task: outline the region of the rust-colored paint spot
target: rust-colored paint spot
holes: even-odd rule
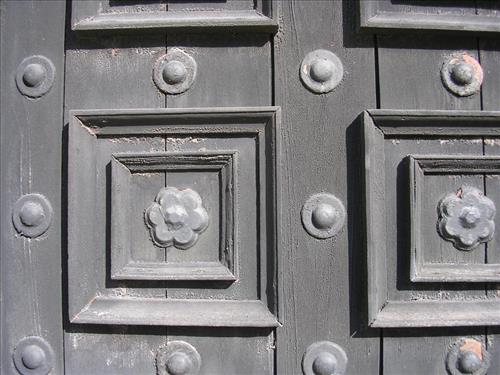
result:
[[[470,351],[475,353],[480,359],[482,361],[483,359],[482,346],[480,342],[474,339],[464,339],[462,344],[460,348],[460,352]]]
[[[463,61],[471,66],[472,66],[478,81],[482,82],[483,80],[483,71],[478,61],[473,57],[466,53],[463,53],[462,57]]]

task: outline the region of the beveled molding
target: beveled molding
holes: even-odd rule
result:
[[[237,198],[238,181],[237,176],[237,151],[224,151],[208,152],[173,152],[139,153],[127,153],[113,154],[111,159],[112,191],[112,206],[115,213],[111,219],[111,278],[119,280],[220,280],[233,281],[237,280],[238,261],[237,252],[237,222],[236,217],[238,209]],[[119,220],[127,216],[126,209],[124,214],[118,214],[127,206],[129,198],[122,191],[129,185],[128,181],[133,173],[145,173],[179,171],[189,171],[194,169],[218,173],[222,182],[220,199],[222,220],[223,227],[221,233],[218,262],[135,262],[128,257],[126,236],[123,232],[127,230]]]
[[[103,30],[113,31],[126,30],[146,30],[169,29],[178,30],[187,29],[191,31],[200,30],[212,30],[216,31],[225,30],[247,30],[276,33],[278,29],[275,0],[256,0],[254,9],[244,10],[191,10],[136,12],[103,12],[105,0],[82,0],[72,2],[71,28],[76,31]]]
[[[372,32],[424,31],[436,31],[482,33],[500,33],[500,16],[472,14],[452,14],[444,12],[439,12],[440,9],[436,9],[436,13],[420,13],[410,12],[406,13],[396,10],[398,9],[391,10],[391,0],[375,0],[377,1],[358,0],[359,12],[359,26],[361,30]],[[433,10],[437,7],[432,6]]]
[[[276,282],[275,278],[277,197],[276,186],[280,179],[277,167],[280,150],[279,133],[281,118],[281,107],[267,106],[261,107],[189,108],[175,109],[117,109],[71,110],[68,135],[68,266],[68,299],[69,321],[74,324],[169,326],[247,327],[279,327],[276,306]],[[103,215],[107,212],[105,208],[107,183],[106,170],[114,153],[104,145],[108,142],[120,142],[121,137],[133,141],[135,147],[143,141],[147,146],[150,138],[189,137],[194,135],[198,137],[214,138],[227,140],[245,138],[252,140],[252,154],[257,164],[253,169],[262,194],[255,198],[261,216],[257,225],[255,269],[257,295],[248,295],[248,289],[236,289],[246,280],[239,276],[239,283],[231,283],[237,293],[224,294],[225,289],[219,289],[218,294],[222,297],[201,299],[196,297],[183,299],[168,298],[169,287],[153,283],[143,284],[148,287],[146,294],[142,294],[143,288],[133,286],[129,294],[126,281],[111,282],[106,264],[106,226],[95,226],[96,214]],[[149,297],[149,290],[160,287],[164,289],[154,297]],[[128,165],[133,169],[133,153]],[[160,153],[160,160],[168,154]],[[126,158],[122,152],[122,161]]]
[[[500,325],[500,299],[491,297],[477,298],[445,299],[441,300],[428,298],[408,299],[389,299],[389,286],[387,280],[388,271],[386,264],[388,253],[386,245],[387,232],[385,206],[386,199],[385,142],[391,142],[399,137],[420,139],[428,137],[438,137],[438,139],[488,136],[493,137],[500,137],[500,111],[397,110],[367,110],[361,115],[364,161],[364,196],[366,235],[368,306],[368,324],[372,327],[394,328],[399,327],[440,327],[463,326],[493,326]]]
[[[500,156],[457,156],[435,155],[408,155],[408,160],[410,171],[409,175],[410,199],[410,216],[411,248],[410,277],[412,282],[500,282],[500,264],[468,264],[446,263],[424,263],[420,238],[421,233],[419,229],[421,218],[420,208],[423,199],[421,189],[426,174],[437,174],[448,175],[457,174],[500,175]]]

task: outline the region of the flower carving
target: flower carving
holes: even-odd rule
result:
[[[495,227],[494,218],[496,211],[495,205],[492,200],[485,196],[482,191],[476,188],[468,186],[463,186],[457,192],[446,195],[438,204],[438,210],[439,218],[437,227],[439,233],[443,239],[453,242],[455,248],[466,251],[470,251],[476,247],[481,243],[489,241],[493,238]]]
[[[145,210],[145,221],[150,231],[151,238],[156,245],[160,247],[165,247],[174,246],[180,249],[187,249],[193,246],[196,242],[200,233],[201,233],[208,227],[209,221],[208,215],[206,210],[202,205],[202,200],[199,194],[190,188],[181,190],[174,187],[165,187],[160,190],[156,197],[154,202]]]

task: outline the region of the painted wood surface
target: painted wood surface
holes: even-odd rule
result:
[[[285,1],[279,2],[282,23],[274,44],[275,104],[282,106],[283,116],[282,177],[279,193],[279,242],[280,254],[278,260],[279,310],[283,326],[277,330],[277,374],[302,374],[301,361],[306,348],[314,342],[326,340],[333,341],[345,349],[349,359],[348,374],[377,374],[379,370],[379,331],[366,327],[366,284],[364,275],[365,259],[362,244],[363,232],[359,224],[362,220],[360,178],[360,144],[359,125],[356,120],[361,111],[376,104],[375,55],[373,38],[357,35],[355,29],[355,3],[346,1]],[[310,195],[326,191],[338,197],[346,205],[348,219],[344,230],[335,238],[319,240],[308,235],[300,221],[300,209]],[[335,53],[344,65],[344,79],[334,91],[323,95],[313,94],[304,87],[299,79],[299,71],[302,60],[306,54],[317,49],[326,49]]]
[[[165,102],[164,95],[158,92],[151,79],[152,66],[157,58],[165,53],[164,40],[163,36],[111,37],[78,38],[74,32],[68,31],[66,62],[65,127],[68,128],[69,110],[109,108],[162,108]],[[89,374],[152,374],[156,373],[155,358],[157,349],[166,343],[166,329],[162,327],[143,329],[135,327],[119,326],[109,327],[71,324],[68,317],[65,323],[65,353],[66,373],[77,374],[87,368]],[[127,295],[164,295],[160,287],[147,288],[147,285],[129,284],[114,282],[114,286],[121,287],[121,292]],[[101,267],[106,266],[106,244],[102,235],[98,235],[100,248],[92,249],[88,256],[100,251]],[[74,284],[75,294],[80,279],[75,267],[67,267],[65,271],[73,270],[71,274],[66,274],[66,282]],[[130,142],[116,142],[113,147],[115,153],[130,151]],[[106,228],[105,216],[96,218],[93,223],[98,234]],[[86,287],[84,283],[78,294],[90,296],[95,290],[95,286]],[[80,187],[80,194],[99,185],[94,182],[85,184]],[[95,152],[110,156],[109,143],[103,143],[101,149]],[[107,202],[101,197],[101,205],[96,206],[102,215]],[[153,148],[159,151],[165,150],[163,140]],[[88,177],[89,182],[101,178],[93,172]],[[145,151],[151,147],[144,146],[135,146],[136,151]],[[91,282],[103,285],[105,280],[98,278]],[[95,240],[96,233],[89,234]],[[80,173],[91,173],[87,169]],[[85,262],[85,253],[81,254]],[[62,181],[67,184],[67,177]]]
[[[478,57],[477,42],[476,38],[468,37],[455,38],[447,36],[433,36],[414,38],[406,36],[377,36],[378,44],[379,78],[380,86],[380,109],[445,109],[452,110],[481,109],[481,98],[478,94],[465,98],[455,97],[444,88],[439,75],[442,64],[445,58],[456,50],[467,51],[474,56]],[[383,330],[383,373],[397,375],[403,372],[407,374],[440,374],[446,372],[444,359],[452,340],[450,330],[436,328],[431,331],[421,331],[410,339],[411,331],[395,334],[390,330]],[[458,298],[465,298],[469,295],[484,295],[484,286],[478,286],[470,291],[466,285],[459,284],[451,290],[441,287],[430,289],[435,293],[446,295],[450,294]],[[481,327],[470,329],[453,329],[454,335],[473,336],[484,340],[485,329]],[[477,145],[463,143],[462,150],[449,150],[449,152],[465,154],[482,154],[482,145],[480,141]],[[421,144],[411,146],[417,153],[433,152],[440,147],[443,151],[448,147],[460,147],[437,143],[431,150],[427,144]],[[425,356],[415,355],[415,351],[425,350]],[[438,141],[429,140],[425,143]],[[409,154],[406,149],[403,154]],[[397,267],[393,263],[391,267]]]
[[[500,110],[500,100],[498,90],[500,86],[500,43],[497,39],[481,38],[479,42],[481,65],[484,71],[485,77],[482,87],[482,109],[486,111],[489,110]],[[486,343],[488,350],[491,354],[491,362],[489,374],[500,373],[500,330],[497,326],[486,329],[488,339]],[[500,252],[498,251],[500,243],[500,237],[498,231],[493,241],[488,244],[487,251],[487,262],[500,262]],[[494,155],[496,156],[500,154],[500,142],[498,138],[490,137],[485,137],[484,144],[484,151],[485,155]],[[486,188],[488,195],[497,201],[500,197],[497,190],[500,181],[497,177],[486,178]],[[487,285],[488,296],[500,298],[500,283]],[[492,8],[481,10],[486,14],[492,13],[498,15],[498,9],[495,5],[488,2],[483,2],[483,6]]]
[[[63,338],[61,328],[62,317],[61,254],[61,187],[60,174],[62,159],[62,98],[64,78],[64,48],[65,4],[59,1],[40,2],[36,1],[2,1],[0,5],[1,25],[0,133],[2,141],[1,152],[1,236],[2,240],[1,253],[0,285],[2,289],[1,300],[0,329],[1,333],[0,372],[6,374],[16,373],[12,359],[13,350],[21,339],[27,336],[40,336],[50,344],[54,351],[52,374],[64,374]],[[12,206],[19,197],[30,193],[42,193],[51,203],[53,210],[52,224],[41,238],[28,239],[19,235],[12,225]],[[26,58],[33,55],[42,55],[51,60],[55,67],[55,81],[49,92],[40,98],[32,99],[22,96],[16,87],[15,76],[18,65]]]

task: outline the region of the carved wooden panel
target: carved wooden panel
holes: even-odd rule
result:
[[[479,259],[472,254],[479,248],[487,246],[473,243],[473,248],[464,252],[458,252],[462,257],[457,257],[457,249],[449,243],[443,242],[439,235],[437,230],[432,230],[441,222],[436,223],[436,201],[446,196],[452,186],[451,193],[456,197],[456,192],[464,186],[470,186],[475,185],[486,195],[484,179],[500,175],[500,158],[483,156],[422,156],[410,155],[407,160],[409,165],[411,230],[411,280],[423,282],[439,281],[444,282],[500,282],[500,264],[488,262],[483,255]],[[474,235],[472,225],[465,220],[464,224],[471,229],[454,228],[457,239],[462,235]],[[493,225],[493,230],[486,231],[485,236],[493,235],[495,230]],[[485,230],[484,226],[478,225],[478,229]],[[464,221],[465,217],[460,217],[459,222]],[[444,190],[438,189],[439,185],[443,186]]]
[[[130,153],[114,154],[111,161],[112,196],[111,261],[111,279],[161,280],[236,280],[238,265],[234,263],[238,260],[236,248],[238,243],[235,217],[238,210],[236,201],[239,185],[236,177],[237,159],[237,151],[227,152],[213,152],[184,153],[174,152],[128,154]],[[140,258],[142,252],[130,248],[134,232],[132,227],[127,224],[127,218],[135,216],[147,220],[143,214],[145,207],[140,208],[140,212],[134,211],[134,199],[132,185],[135,179],[151,179],[151,175],[158,174],[164,182],[162,185],[167,186],[171,173],[186,174],[205,181],[214,180],[214,189],[205,190],[201,198],[205,205],[211,205],[206,222],[207,229],[203,229],[202,238],[184,251],[177,252],[182,256],[175,261],[169,261],[169,249],[165,248],[165,258],[158,261]],[[243,191],[249,188],[253,185],[248,183]],[[183,261],[182,254],[190,256]],[[158,247],[164,247],[160,244],[154,244]]]
[[[71,322],[79,323],[197,326],[256,326],[269,327],[277,325],[274,309],[274,186],[277,149],[276,133],[279,122],[279,110],[275,107],[256,108],[159,110],[132,110],[72,111],[69,140],[69,216],[68,255],[69,303]],[[169,298],[169,290],[180,286],[188,292],[187,298]],[[169,280],[167,285],[160,280]]]
[[[486,293],[474,284],[445,285],[444,283],[463,281],[472,282],[499,281],[499,265],[488,261],[489,252],[498,250],[489,245],[498,234],[494,229],[495,205],[500,205],[494,198],[488,199],[484,181],[498,174],[498,159],[484,156],[483,136],[494,138],[500,134],[500,112],[370,110],[363,114],[365,165],[365,197],[366,203],[369,324],[374,327],[471,326],[500,324],[500,300]]]
[[[447,1],[397,0],[381,0],[373,1],[359,0],[360,16],[360,29],[378,32],[382,31],[421,30],[441,30],[459,32],[500,33],[500,18],[497,13],[499,5],[492,1],[478,2],[466,0]]]
[[[237,0],[216,1],[212,2],[202,1],[175,1],[167,2],[161,0],[153,2],[102,0],[74,0],[72,6],[72,30],[111,30],[136,29],[194,29],[253,29],[268,32],[276,32],[278,27],[272,0],[247,1]]]

